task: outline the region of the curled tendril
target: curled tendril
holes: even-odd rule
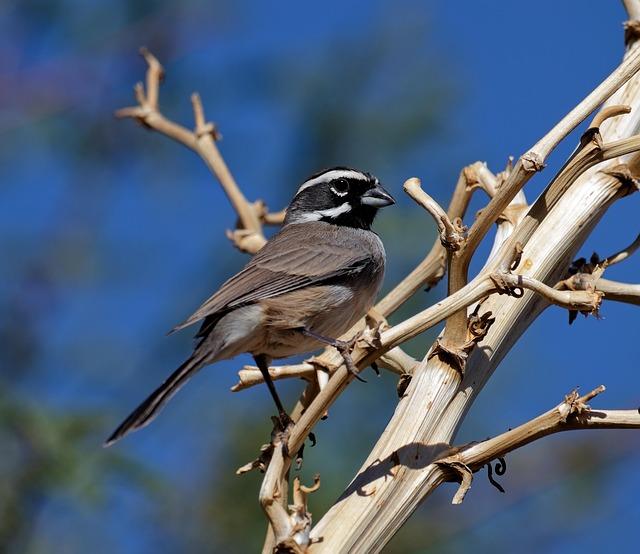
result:
[[[481,316],[477,316],[477,309],[469,317],[469,332],[476,338],[481,338],[485,336],[488,330],[495,320],[492,316],[493,315],[491,311],[486,312]]]
[[[492,461],[487,463],[488,478],[489,482],[497,489],[501,492],[505,494],[505,490],[493,477],[493,473],[494,469],[492,466]],[[495,469],[496,475],[501,476],[505,474],[507,467],[505,459],[503,457],[499,457],[496,462]]]
[[[521,298],[524,294],[524,289],[521,287],[513,287],[509,292],[510,296],[511,296],[515,298]]]
[[[495,471],[498,476],[503,476],[506,472],[507,466],[505,458],[501,457],[499,457],[498,459],[497,457],[497,462],[495,467]]]

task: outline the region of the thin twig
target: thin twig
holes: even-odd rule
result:
[[[398,375],[410,374],[419,362],[407,354],[400,347],[396,347],[381,356],[377,362],[380,367]],[[273,381],[284,379],[299,378],[311,381],[316,377],[317,365],[310,360],[299,364],[273,366],[269,366],[269,373]],[[262,374],[256,366],[245,365],[238,372],[239,381],[231,387],[231,391],[236,392],[247,389],[264,382]],[[327,367],[323,364],[323,372],[328,376],[338,368],[339,364]]]
[[[549,302],[573,310],[587,311],[596,313],[602,296],[596,291],[559,291],[531,278],[499,272],[495,272],[477,279],[450,296],[397,325],[382,332],[380,338],[380,347],[371,350],[356,348],[352,355],[353,362],[360,370],[369,365],[385,352],[422,333],[448,317],[453,312],[465,308],[493,293],[513,294],[513,289],[520,287],[531,290],[543,296]],[[294,426],[289,437],[288,448],[293,452],[300,448],[304,439],[313,427],[353,378],[344,365],[340,365],[339,369],[334,373],[325,387],[318,395]]]
[[[635,239],[630,245],[616,253],[608,257],[604,261],[604,265],[608,267],[609,266],[616,264],[624,260],[630,256],[637,251],[640,246],[640,234],[635,238]]]
[[[476,397],[497,366],[544,306],[535,295],[528,294],[522,299],[493,295],[482,306],[496,314],[496,322],[483,342],[482,351],[476,350],[469,360],[463,382],[456,378],[455,372],[436,358],[425,360],[418,366],[410,384],[385,430],[363,462],[352,483],[312,530],[312,537],[325,539],[321,546],[311,546],[310,552],[379,552],[421,502],[443,482],[444,472],[432,465],[422,466],[434,458],[430,451],[452,439]],[[521,270],[541,281],[554,283],[607,208],[624,195],[626,185],[609,173],[580,169],[578,178],[570,180],[560,199],[550,208],[546,209],[544,203],[550,196],[549,189],[535,203],[485,271],[493,271],[519,240],[525,247]],[[634,131],[638,119],[634,114],[632,122],[616,120],[604,126],[604,137],[625,137]],[[624,102],[638,111],[639,81],[637,77],[608,104]],[[604,169],[608,170],[617,163],[626,163],[633,172],[637,169],[640,157],[636,155],[607,164]],[[640,45],[636,43],[627,51],[627,56],[638,56]],[[393,473],[385,473],[385,459]],[[525,240],[520,237],[520,228],[524,229]],[[366,495],[360,493],[366,483]],[[537,221],[532,221],[534,208]]]
[[[382,299],[377,303],[376,308],[380,313],[387,317],[393,313],[403,304],[418,291],[426,287],[431,288],[437,284],[445,274],[446,262],[446,251],[438,239],[436,239],[430,251],[423,261],[399,283]],[[477,162],[464,168],[460,173],[447,211],[449,220],[463,219],[474,191],[480,187],[479,183],[483,183],[490,173],[483,162]]]
[[[558,143],[563,139],[592,112],[640,70],[640,51],[632,51],[606,79],[572,110],[550,131],[528,151],[521,156],[506,180],[469,230],[467,238],[463,246],[452,258],[449,281],[449,294],[458,290],[468,281],[468,270],[471,259],[477,248],[493,224],[503,212],[510,202],[535,173],[543,169],[548,156]],[[461,312],[453,317],[447,326],[446,337],[451,342],[463,342],[466,325],[466,315]]]
[[[447,214],[434,199],[421,188],[421,181],[415,177],[407,180],[404,184],[404,190],[412,199],[426,210],[433,218],[438,226],[440,241],[446,250],[453,251],[459,249],[461,244],[464,240],[464,229],[460,223],[456,224],[450,220]]]
[[[559,405],[532,420],[493,438],[467,446],[453,448],[456,452],[433,463],[460,474],[460,468],[466,468],[465,477],[452,503],[459,504],[471,485],[470,475],[492,461],[545,436],[563,431],[587,429],[640,429],[640,415],[638,410],[592,410],[586,403],[606,389],[602,385],[582,397],[575,391],[570,392]]]
[[[115,116],[121,118],[134,118],[147,128],[157,131],[193,150],[199,155],[219,182],[238,216],[240,228],[228,232],[229,237],[239,249],[251,253],[257,252],[266,242],[262,229],[261,220],[268,220],[267,211],[262,202],[262,213],[258,215],[255,204],[249,203],[241,191],[226,164],[216,144],[216,140],[220,138],[214,124],[206,121],[202,104],[199,95],[194,93],[192,97],[195,125],[194,132],[166,118],[159,110],[159,87],[164,71],[157,58],[146,49],[140,49],[147,64],[146,87],[139,82],[135,88],[135,95],[138,105],[117,110]],[[271,219],[281,216],[276,213]]]

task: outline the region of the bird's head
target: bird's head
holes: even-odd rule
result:
[[[301,184],[287,210],[285,224],[315,221],[322,221],[338,225],[367,229],[371,227],[378,209],[395,203],[394,199],[380,184],[377,178],[368,173],[345,167],[335,167],[313,175]]]

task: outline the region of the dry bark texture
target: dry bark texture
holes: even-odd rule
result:
[[[308,495],[320,486],[319,476],[310,488],[294,480],[289,504],[289,471],[293,460],[315,425],[352,379],[339,353],[330,349],[304,363],[270,368],[273,379],[302,378],[308,383],[292,413],[295,424],[287,434],[275,433],[256,460],[237,470],[241,473],[256,468],[266,473],[258,496],[269,524],[263,552],[379,552],[423,500],[443,482],[455,480],[461,484],[452,502],[462,502],[476,470],[522,445],[559,431],[595,428],[640,428],[640,415],[637,410],[592,410],[586,403],[604,390],[604,385],[582,397],[571,391],[557,407],[500,436],[468,446],[450,446],[470,406],[506,354],[545,307],[556,305],[575,313],[596,314],[603,299],[640,304],[640,286],[603,279],[606,268],[627,258],[640,246],[640,235],[632,244],[607,258],[570,262],[604,213],[616,201],[637,191],[640,172],[640,56],[640,0],[624,0],[630,19],[625,25],[626,51],[621,65],[514,164],[495,176],[481,161],[462,169],[447,211],[423,190],[417,177],[406,180],[405,191],[435,220],[439,236],[426,258],[344,337],[361,333],[351,356],[359,371],[374,362],[399,375],[399,402],[387,427],[342,495],[314,527],[307,507]],[[263,224],[281,224],[284,212],[270,213],[262,201],[250,203],[236,184],[216,145],[218,134],[214,125],[206,121],[199,95],[192,95],[195,125],[192,131],[169,120],[158,110],[159,86],[164,71],[152,53],[141,51],[148,65],[145,85],[135,87],[137,105],[117,111],[117,116],[132,118],[196,151],[216,176],[238,216],[238,229],[226,233],[236,248],[254,254],[264,243]],[[554,147],[600,106],[599,110],[571,157],[532,205],[528,206],[522,188],[535,173],[541,171]],[[418,291],[448,275],[448,297],[390,328],[385,319]],[[420,362],[401,351],[403,342],[446,320],[445,329]],[[468,267],[477,246],[495,224],[497,231],[492,251],[481,272],[469,280]],[[461,223],[473,192],[481,190],[491,199],[468,229]],[[235,391],[263,382],[257,368],[247,366],[240,371]]]

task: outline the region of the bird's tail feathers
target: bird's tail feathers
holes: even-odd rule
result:
[[[192,375],[202,367],[205,356],[200,355],[196,352],[177,369],[123,421],[105,442],[103,446],[107,447],[113,444],[131,432],[147,425],[154,419],[162,408],[168,401],[186,382]]]

